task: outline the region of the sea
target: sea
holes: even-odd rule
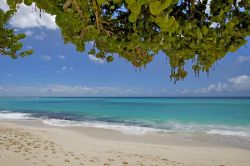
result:
[[[187,134],[221,135],[224,136],[238,137],[250,142],[250,98],[225,98],[221,97],[217,98],[148,98],[140,97],[136,98],[116,97],[0,97],[0,120],[32,120],[37,119],[48,125],[63,127],[90,127],[117,130],[127,134],[141,135],[150,133]]]

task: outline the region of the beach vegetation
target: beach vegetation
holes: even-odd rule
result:
[[[88,52],[98,58],[105,59],[109,62],[113,61],[115,57],[120,57],[131,63],[136,68],[140,68],[144,67],[152,61],[157,54],[161,53],[165,55],[171,67],[170,76],[171,80],[176,81],[184,79],[188,74],[185,68],[187,62],[191,60],[194,73],[198,76],[200,72],[208,72],[216,62],[224,57],[230,52],[235,52],[237,49],[246,44],[246,39],[249,34],[249,23],[250,19],[249,10],[250,7],[249,0],[243,0],[239,1],[235,0],[201,0],[197,1],[193,0],[83,0],[8,0],[11,12],[11,14],[1,12],[1,19],[5,18],[0,25],[0,33],[1,37],[0,46],[0,53],[3,55],[8,55],[14,58],[32,53],[31,49],[17,54],[15,53],[21,49],[22,44],[20,41],[25,35],[15,35],[13,30],[4,28],[7,21],[14,11],[18,10],[18,5],[22,3],[29,5],[35,4],[35,7],[39,9],[41,13],[45,12],[56,16],[56,24],[60,28],[63,39],[65,43],[71,43],[75,45],[77,51],[84,52],[87,43],[92,43],[93,48]],[[12,40],[6,43],[7,38]]]

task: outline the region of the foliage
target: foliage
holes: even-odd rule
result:
[[[208,72],[215,62],[222,58],[229,52],[233,52],[246,43],[246,38],[249,34],[249,23],[250,19],[249,12],[249,0],[242,0],[238,2],[235,0],[212,0],[210,5],[206,0],[199,1],[189,0],[85,0],[14,0],[7,0],[12,9],[16,9],[18,4],[23,2],[27,5],[31,5],[33,1],[36,6],[46,12],[56,16],[56,23],[60,27],[65,43],[73,43],[78,51],[84,51],[86,42],[94,42],[93,47],[89,53],[94,54],[97,58],[101,58],[105,59],[109,62],[113,61],[113,54],[117,54],[121,57],[132,63],[136,68],[144,67],[153,60],[154,56],[161,52],[167,56],[172,69],[170,77],[175,81],[185,78],[188,75],[184,68],[186,61],[193,60],[193,69],[198,77],[200,71],[204,71]],[[210,7],[210,12],[206,12],[208,4]]]
[[[11,57],[15,59],[16,58],[20,56],[21,57],[25,57],[23,56],[29,55],[33,53],[32,50],[23,51],[19,51],[21,50],[23,45],[20,41],[21,39],[25,38],[25,34],[14,34],[14,30],[6,27],[9,20],[13,14],[14,12],[14,10],[10,10],[6,12],[0,9],[0,55],[6,55]]]

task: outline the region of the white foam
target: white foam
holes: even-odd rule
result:
[[[46,119],[42,122],[48,125],[56,126],[61,127],[91,127],[96,128],[109,129],[123,132],[124,134],[141,135],[152,132],[159,132],[164,130],[145,127],[135,126],[130,126],[121,124],[104,122],[100,122],[92,121],[94,122],[82,121],[72,121],[68,120],[50,119]]]
[[[42,122],[48,125],[56,126],[61,127],[89,127],[107,129],[121,131],[126,134],[142,135],[147,133],[158,132],[172,133],[187,134],[201,133],[213,135],[231,136],[235,136],[247,138],[250,138],[250,130],[246,128],[236,127],[227,126],[219,125],[205,124],[187,123],[189,124],[175,122],[173,121],[169,121],[166,125],[168,129],[160,129],[148,127],[132,126],[123,124],[95,121],[72,121],[68,120],[52,119],[46,119]]]
[[[22,113],[7,111],[0,111],[0,121],[1,119],[4,120],[22,120],[35,119],[33,118],[32,118],[31,114],[26,113]]]
[[[187,134],[191,134],[200,133],[212,135],[233,136],[250,139],[250,126],[242,127],[232,126],[213,124],[188,123],[182,123],[177,121],[171,120],[164,122],[166,123],[161,123],[157,124],[153,122],[149,124],[155,127],[144,127],[132,125],[129,125],[121,123],[115,123],[95,121],[76,121],[57,119],[45,119],[39,118],[44,123],[48,125],[62,127],[91,127],[96,128],[109,129],[123,132],[125,134],[139,135],[143,135],[148,133],[161,132],[168,133]],[[36,119],[31,115],[33,114],[8,111],[0,111],[0,120],[27,120]],[[163,127],[165,129],[158,129]]]
[[[249,137],[249,134],[245,132],[241,131],[235,131],[221,130],[216,130],[215,129],[208,131],[207,134],[221,135],[228,136],[234,136],[245,137]]]

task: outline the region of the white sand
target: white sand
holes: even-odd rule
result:
[[[125,135],[121,133],[108,130],[85,128],[80,129],[64,128],[51,127],[46,125],[42,125],[36,122],[20,122],[0,121],[0,166],[29,166],[33,165],[42,166],[71,166],[84,165],[89,166],[112,165],[116,166],[125,165],[136,165],[141,166],[145,165],[180,166],[250,166],[250,151],[245,149],[221,146],[212,146],[204,145],[195,141],[190,142],[179,139],[174,140],[174,138],[166,139],[167,143],[159,142],[158,136],[153,136],[147,135],[141,136]]]

